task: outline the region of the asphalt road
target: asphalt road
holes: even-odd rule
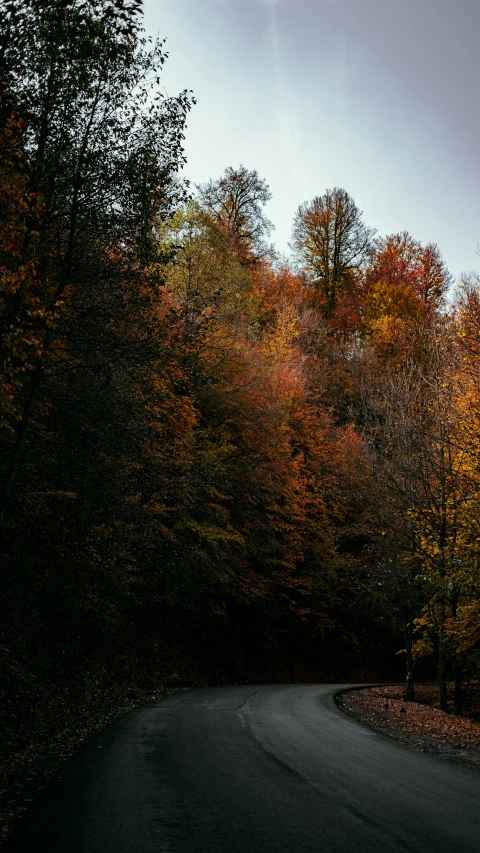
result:
[[[480,853],[480,774],[392,742],[344,716],[334,705],[334,685],[282,685],[278,686],[239,686],[177,693],[136,710],[110,726],[66,764],[61,775],[38,800],[8,847],[9,853],[140,853],[170,851],[177,853],[353,853],[414,851],[420,853]]]

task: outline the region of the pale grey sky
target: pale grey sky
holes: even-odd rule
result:
[[[479,60],[480,0],[145,0],[146,32],[166,37],[170,56],[163,73],[163,86],[170,95],[184,88],[193,89],[198,102],[189,118],[186,142],[187,166],[184,174],[195,183],[218,177],[228,165],[256,168],[274,193],[267,213],[277,227],[272,237],[279,250],[287,253],[293,217],[298,205],[336,185],[345,188],[364,212],[364,220],[384,235],[406,229],[420,240],[437,242],[453,274],[480,267],[480,157],[480,64]]]

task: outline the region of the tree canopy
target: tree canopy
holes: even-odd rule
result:
[[[2,568],[0,643],[14,721],[33,677],[63,684],[112,655],[160,658],[158,649],[168,643],[171,655],[215,659],[228,678],[262,660],[270,673],[286,659],[307,660],[326,676],[396,670],[400,659],[408,665],[412,699],[414,666],[438,667],[441,707],[447,708],[446,680],[455,680],[457,709],[461,709],[463,680],[478,677],[480,591],[478,579],[480,284],[475,275],[464,279],[451,303],[446,300],[452,280],[436,244],[424,245],[407,232],[378,237],[346,190],[334,187],[299,206],[293,225],[293,259],[280,263],[268,241],[273,226],[265,216],[271,190],[256,170],[230,167],[192,193],[182,174],[187,117],[195,99],[190,91],[167,97],[160,86],[166,45],[144,38],[139,2],[79,0],[0,0],[0,557]]]
[[[323,292],[327,311],[332,311],[336,306],[340,297],[354,287],[356,272],[362,268],[372,241],[374,231],[363,224],[361,212],[347,192],[339,188],[330,189],[321,197],[317,196],[310,202],[306,202],[298,207],[293,226],[293,246],[313,285]]]

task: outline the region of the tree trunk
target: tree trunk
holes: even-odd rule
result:
[[[462,673],[461,668],[458,662],[457,655],[455,654],[452,659],[455,688],[455,711],[457,715],[462,716],[463,714],[463,700],[462,677]]]
[[[414,668],[414,664],[412,654],[412,637],[411,622],[408,622],[404,617],[404,626],[403,631],[404,635],[406,658],[406,700],[413,702],[415,701]]]
[[[446,679],[446,644],[444,631],[445,617],[445,598],[441,595],[438,600],[438,679],[440,706],[440,710],[448,712],[447,700]]]
[[[462,671],[456,652],[452,656],[452,660],[455,689],[455,710],[456,714],[462,716],[463,714],[463,701],[462,678]],[[457,613],[458,596],[454,596],[452,600],[452,615],[455,620]]]

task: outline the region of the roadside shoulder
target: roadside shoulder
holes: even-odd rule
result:
[[[399,686],[382,686],[340,691],[335,696],[336,704],[344,713],[376,731],[406,745],[414,750],[434,755],[480,771],[480,723],[466,718],[444,713],[424,703],[430,700],[433,687],[417,687],[419,702],[405,702],[403,688]]]

